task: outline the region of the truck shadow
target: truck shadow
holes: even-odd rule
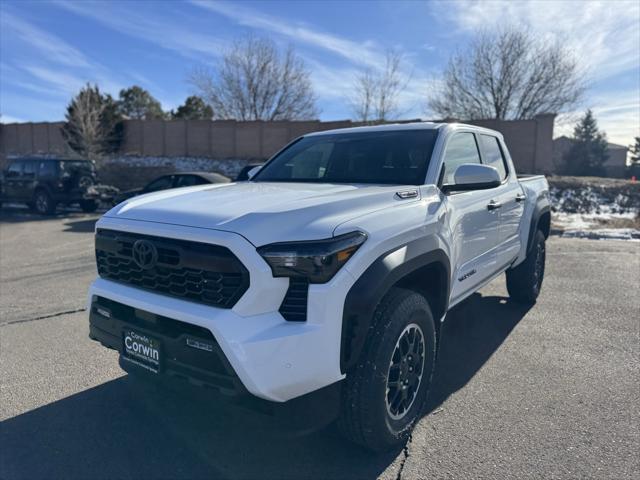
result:
[[[0,424],[0,477],[5,478],[214,478],[377,478],[395,459],[401,451],[373,455],[343,440],[333,427],[308,435],[297,435],[268,417],[203,397],[196,399],[162,391],[153,386],[142,386],[125,376],[9,419]],[[469,381],[499,347],[529,310],[500,298],[476,294],[452,311],[444,325],[438,366],[425,417]]]

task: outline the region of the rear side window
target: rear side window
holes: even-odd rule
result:
[[[173,176],[164,176],[157,179],[151,183],[145,188],[145,192],[153,192],[173,188]]]
[[[22,169],[23,163],[21,162],[14,162],[8,167],[6,175],[7,178],[14,178],[20,176],[22,173]]]
[[[443,184],[455,184],[454,176],[455,171],[460,165],[468,163],[480,163],[480,157],[475,139],[473,133],[462,132],[464,133],[456,133],[449,141],[447,145],[444,157],[444,169]]]
[[[24,164],[23,172],[23,176],[31,178],[34,178],[35,176],[37,165],[38,165],[36,161],[25,161]]]
[[[506,178],[507,174],[507,170],[501,148],[498,139],[495,137],[481,134],[479,137],[482,154],[483,163],[490,166],[495,167],[498,171],[502,180]]]
[[[194,175],[182,175],[177,177],[177,182],[176,187],[183,187],[199,185],[203,184],[208,183],[206,180],[201,177]]]
[[[39,175],[42,177],[50,177],[55,176],[56,172],[56,166],[55,162],[51,161],[42,161],[44,162],[40,162],[39,169]]]

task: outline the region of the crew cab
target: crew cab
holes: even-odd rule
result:
[[[90,337],[120,352],[120,365],[132,375],[148,379],[178,378],[243,399],[258,399],[278,412],[288,411],[324,422],[336,419],[347,437],[375,451],[385,450],[405,440],[423,410],[434,368],[441,326],[451,308],[504,272],[512,300],[533,304],[540,293],[545,268],[545,243],[550,227],[548,184],[543,176],[518,177],[501,133],[465,124],[414,123],[344,129],[307,134],[286,146],[263,166],[252,170],[250,181],[170,190],[133,198],[108,211],[96,225],[96,257],[99,276],[89,290]]]

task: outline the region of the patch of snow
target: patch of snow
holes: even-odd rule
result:
[[[617,215],[626,214],[633,218],[637,215],[640,210],[640,206],[634,205],[632,199],[622,193],[618,193],[614,198],[612,194],[607,195],[605,190],[599,190],[595,189],[591,186],[587,186],[583,188],[572,188],[560,189],[550,185],[550,194],[552,206],[554,212],[559,212],[580,214],[607,215]]]
[[[243,167],[247,165],[249,161],[245,159],[238,159],[234,158],[221,160],[204,157],[172,157],[130,156],[113,156],[103,160],[103,164],[118,164],[139,167],[161,167],[165,166],[174,168],[177,171],[203,171],[220,173],[231,178],[235,177]]]
[[[559,230],[562,237],[600,239],[640,240],[640,230],[632,228],[606,228],[606,222],[620,220],[634,220],[640,212],[640,205],[635,204],[632,199],[623,194],[587,186],[583,188],[557,188],[550,186],[550,193],[553,213],[552,217],[554,230]]]
[[[621,240],[631,240],[640,242],[640,230],[627,228],[621,228],[609,229],[603,228],[605,229],[568,229],[563,232],[561,236],[565,238],[575,238],[598,239]]]

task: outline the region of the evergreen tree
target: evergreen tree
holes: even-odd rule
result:
[[[631,161],[632,165],[640,165],[640,137],[635,137],[635,144],[632,146],[630,146],[631,157]]]
[[[194,120],[197,119],[211,119],[213,116],[213,109],[208,105],[204,101],[201,97],[195,96],[189,96],[183,105],[179,106],[176,111],[171,110],[171,118],[176,119]]]
[[[136,85],[129,88],[121,90],[119,94],[118,111],[123,117],[131,119],[152,119],[163,118],[165,115],[162,109],[160,102],[153,97],[148,91]]]
[[[570,175],[595,176],[601,176],[605,174],[603,164],[608,159],[607,148],[607,142],[605,133],[598,130],[597,123],[591,110],[587,110],[585,114],[574,127],[573,144],[570,149],[564,157],[564,165],[565,173]]]
[[[62,129],[62,135],[71,149],[83,156],[90,159],[94,159],[105,153],[111,153],[119,148],[122,138],[122,123],[114,99],[109,95],[102,94],[97,86],[87,85],[70,101],[65,115],[66,122]]]

